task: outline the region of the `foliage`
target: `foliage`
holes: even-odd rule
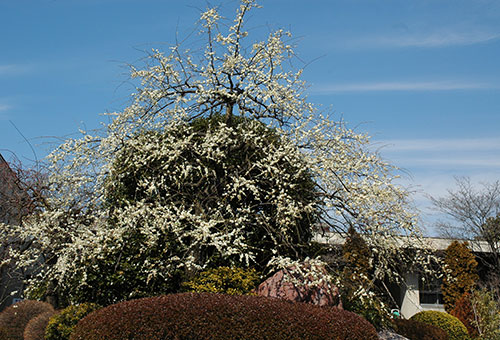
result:
[[[385,328],[389,323],[389,316],[383,303],[374,293],[373,281],[372,276],[373,271],[372,256],[369,248],[362,236],[351,227],[348,232],[343,248],[343,258],[345,262],[340,281],[342,304],[345,309],[351,311],[364,317],[378,329]]]
[[[41,301],[25,300],[8,307],[0,313],[0,328],[3,328],[7,335],[5,339],[8,340],[23,340],[24,329],[31,319],[45,312],[53,312],[54,310],[50,304]]]
[[[395,329],[397,333],[411,340],[448,340],[449,338],[446,332],[439,328],[430,324],[413,320],[399,319],[392,320]]]
[[[29,321],[24,330],[23,336],[25,340],[45,340],[45,331],[48,324],[50,318],[54,315],[55,311],[49,311],[40,314]]]
[[[473,308],[472,309],[471,297],[470,293],[464,293],[455,303],[454,308],[450,312],[450,314],[456,317],[465,325],[470,336],[474,337],[478,337],[478,330],[475,323],[475,314]]]
[[[483,183],[479,186],[474,185],[468,177],[456,177],[456,189],[452,190],[448,190],[448,196],[437,198],[433,198],[433,203],[436,208],[451,218],[455,223],[441,222],[439,226],[445,236],[455,238],[465,238],[478,245],[482,242],[486,242],[491,251],[483,256],[479,253],[478,256],[482,256],[482,262],[489,267],[491,273],[496,276],[500,277],[500,181],[496,181],[488,183]]]
[[[253,340],[266,339],[299,340],[320,339],[373,340],[378,339],[375,329],[365,320],[355,314],[332,307],[320,307],[302,303],[291,303],[283,300],[247,295],[235,295],[183,293],[128,301],[106,307],[84,318],[77,326],[70,340],[115,339],[145,339],[186,340],[190,339],[205,340],[214,339],[223,340],[228,339]]]
[[[98,290],[104,294],[112,283],[123,288],[123,293],[112,292],[104,300],[111,302],[150,294],[155,291],[175,291],[178,278],[203,269],[223,265],[253,266],[266,272],[288,267],[295,261],[303,259],[313,224],[319,220],[333,232],[343,234],[351,224],[364,235],[377,260],[374,277],[397,279],[400,260],[425,263],[428,257],[410,258],[400,248],[415,248],[414,238],[420,235],[410,208],[406,190],[392,183],[397,169],[384,161],[370,146],[368,137],[350,130],[342,121],[335,123],[327,112],[320,112],[306,100],[306,85],[300,78],[302,70],[295,70],[290,62],[294,55],[290,34],[281,30],[271,33],[265,41],[258,42],[248,39],[245,24],[247,13],[257,6],[255,0],[242,0],[233,22],[227,25],[213,7],[200,16],[201,33],[207,40],[199,55],[185,50],[181,45],[174,46],[167,55],[155,49],[148,57],[144,69],[132,67],[132,79],[137,85],[132,104],[121,112],[112,114],[111,122],[102,129],[92,133],[83,131],[80,138],[69,139],[50,154],[50,192],[45,209],[25,220],[18,231],[24,238],[33,240],[31,247],[15,255],[21,266],[28,266],[43,258],[48,259],[30,281],[29,290],[46,285],[46,295],[56,295],[69,300],[63,303],[96,299],[90,288],[101,279],[105,282]],[[245,145],[258,157],[250,168],[233,171],[231,180],[225,177],[226,167],[237,169],[233,162],[246,155]],[[197,118],[218,116],[225,117],[200,135],[193,123]],[[179,188],[190,193],[158,199],[161,192],[170,193]],[[264,186],[258,186],[253,173],[265,175]],[[277,143],[266,143],[265,134],[277,136]],[[246,117],[249,124],[238,124],[238,117]],[[314,186],[308,186],[308,178],[314,179]],[[228,153],[234,147],[238,153]],[[207,180],[207,187],[199,186]]]
[[[449,337],[449,340],[468,340],[469,338],[466,327],[464,325],[459,319],[445,312],[433,311],[423,311],[416,314],[409,319],[412,320],[421,322],[436,326],[446,332]]]
[[[191,280],[185,283],[184,286],[190,291],[195,292],[222,293],[232,295],[236,295],[247,294],[256,288],[259,283],[260,278],[255,269],[246,269],[235,267],[219,267],[217,268],[209,269],[198,274]]]
[[[443,280],[441,288],[443,293],[444,304],[446,311],[450,312],[454,307],[457,300],[465,293],[471,292],[475,286],[479,278],[476,272],[477,262],[474,255],[468,247],[468,243],[466,242],[461,243],[457,241],[453,241],[448,247],[445,252],[444,265],[443,269],[445,274]]]
[[[89,303],[81,303],[83,304],[69,306],[64,309],[52,317],[50,319],[45,331],[45,340],[69,340],[72,333],[75,327],[79,321],[92,312],[101,308],[97,304]]]
[[[490,340],[495,340],[500,338],[500,303],[496,300],[491,292],[482,288],[481,290],[475,290],[471,295],[471,303],[475,318],[473,323],[476,327],[479,334],[479,339]]]

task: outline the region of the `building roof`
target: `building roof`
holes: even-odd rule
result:
[[[469,243],[469,247],[473,252],[480,253],[491,253],[491,249],[486,241],[466,240],[462,240],[451,238],[428,237],[424,237],[420,240],[415,237],[407,237],[396,237],[393,239],[401,245],[405,244],[409,244],[417,246],[421,249],[428,249],[436,251],[445,251],[453,241],[466,241]],[[313,240],[323,244],[342,245],[345,241],[345,235],[331,232],[316,233]]]

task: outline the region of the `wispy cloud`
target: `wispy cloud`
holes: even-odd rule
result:
[[[452,138],[448,139],[415,139],[383,141],[377,141],[374,145],[381,146],[380,151],[383,156],[389,159],[396,164],[403,167],[416,167],[440,170],[446,168],[450,169],[471,168],[500,168],[500,138]]]
[[[491,182],[500,179],[500,137],[490,138],[447,138],[425,139],[410,139],[380,140],[375,142],[375,146],[380,147],[381,156],[403,169],[412,170],[404,174],[397,182],[413,191],[413,201],[417,208],[422,212],[421,216],[423,224],[427,227],[427,232],[434,233],[433,229],[437,218],[442,220],[443,216],[430,209],[432,205],[429,196],[436,197],[443,197],[447,195],[447,190],[456,187],[454,176],[469,176],[474,183]]]
[[[444,166],[449,167],[453,167],[496,168],[500,167],[500,159],[494,157],[490,157],[486,156],[482,157],[472,156],[466,157],[462,155],[445,157],[447,156],[440,155],[439,157],[409,157],[397,158],[397,162],[406,166],[413,166],[440,167]]]
[[[414,35],[410,34],[394,36],[377,36],[359,40],[356,42],[359,46],[388,47],[424,47],[433,48],[438,47],[459,46],[470,45],[489,42],[500,38],[500,33],[478,32],[449,32],[433,32],[425,34]]]
[[[0,76],[16,75],[21,74],[27,73],[33,68],[29,65],[19,64],[8,64],[6,65],[0,65]]]
[[[9,110],[11,107],[11,106],[3,104],[0,104],[0,112]]]
[[[500,138],[465,138],[463,139],[413,139],[397,140],[377,141],[377,143],[383,146],[387,150],[391,152],[406,151],[430,151],[434,152],[439,151],[477,151],[500,150]]]
[[[350,37],[335,44],[348,49],[381,48],[400,48],[409,47],[432,48],[438,48],[456,46],[465,46],[477,44],[488,43],[500,39],[500,32],[476,31],[478,30],[459,28],[461,29],[444,29],[427,32],[423,32],[413,33],[409,30],[402,32],[397,32],[377,33],[361,37]]]
[[[397,81],[393,82],[384,82],[362,83],[331,84],[327,85],[316,85],[312,87],[312,94],[327,94],[345,92],[359,92],[392,91],[443,91],[466,90],[491,89],[495,87],[487,83],[460,81],[428,81],[424,82],[420,81]]]

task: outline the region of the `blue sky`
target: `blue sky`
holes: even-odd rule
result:
[[[454,184],[453,176],[471,176],[474,182],[500,180],[500,1],[431,0],[327,1],[261,0],[263,8],[252,13],[247,27],[254,39],[262,38],[270,29],[283,28],[290,30],[297,39],[298,67],[306,65],[303,78],[310,84],[309,95],[311,101],[334,113],[333,117],[342,118],[358,131],[370,134],[383,156],[406,171],[401,183],[412,187],[425,224],[432,229],[433,215],[428,209],[427,194],[439,196]],[[104,118],[99,113],[121,111],[129,102],[133,87],[128,81],[127,64],[141,65],[141,59],[150,48],[166,49],[175,42],[176,31],[181,38],[192,31],[199,14],[210,3],[199,0],[174,1],[147,0],[0,0],[0,151],[8,160],[13,152],[24,162],[33,158],[31,150],[11,121],[32,144],[39,158],[45,156],[60,139],[77,132],[78,128],[95,129]],[[221,1],[211,5],[222,5],[221,13],[230,19],[237,1]]]

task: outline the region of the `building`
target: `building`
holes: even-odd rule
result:
[[[398,304],[399,309],[402,316],[407,319],[419,312],[428,310],[445,311],[441,286],[442,281],[434,279],[424,278],[417,272],[407,272],[404,276],[404,282],[400,285],[391,285],[390,290],[393,297]],[[425,237],[423,244],[438,255],[444,255],[444,252],[455,239],[443,238]],[[324,233],[316,235],[315,240],[320,243],[338,245],[342,245],[345,239],[341,235],[334,233]],[[486,242],[482,241],[476,241],[468,244],[472,251],[478,258],[491,253],[490,248]],[[478,261],[478,272],[483,272],[487,269],[481,266],[481,261]]]
[[[22,190],[19,184],[19,179],[0,153],[0,223],[7,225],[18,225],[26,209],[29,198],[28,194]],[[0,311],[15,302],[19,298],[23,288],[23,275],[13,265],[9,264],[8,252],[8,248],[15,244],[20,244],[16,240],[9,238],[1,233],[0,229],[0,262],[7,261],[4,265],[0,266]]]

